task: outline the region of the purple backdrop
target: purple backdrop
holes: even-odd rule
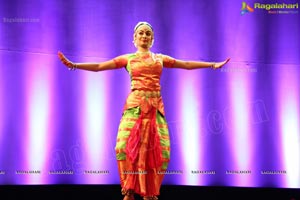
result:
[[[169,123],[171,139],[171,160],[168,173],[163,184],[215,186],[268,187],[282,187],[295,188],[300,187],[300,139],[299,130],[300,30],[300,15],[297,1],[265,1],[265,4],[258,5],[252,0],[246,2],[249,7],[248,12],[243,13],[243,2],[239,0],[228,1],[214,0],[209,1],[189,0],[101,0],[48,1],[36,0],[3,0],[0,4],[0,184],[55,184],[60,183],[83,184],[119,184],[114,148],[118,126],[125,100],[130,89],[130,78],[124,69],[114,70],[96,73],[85,71],[69,71],[60,62],[57,56],[57,51],[63,51],[73,62],[90,62],[105,61],[118,55],[135,51],[132,41],[134,25],[139,21],[148,21],[153,25],[155,33],[154,52],[163,53],[179,59],[193,60],[220,61],[231,56],[231,62],[220,70],[202,69],[191,71],[176,69],[164,69],[161,81],[167,119]],[[267,9],[268,5],[277,4],[290,4],[290,8]]]

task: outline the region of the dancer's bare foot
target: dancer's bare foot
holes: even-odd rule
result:
[[[144,199],[142,200],[157,200],[159,199],[155,196],[147,196],[142,198]]]
[[[134,196],[132,195],[125,195],[123,199],[124,200],[134,200]]]
[[[123,199],[124,200],[134,200],[134,191],[132,190],[124,190],[122,189],[121,191],[123,195],[125,195]]]

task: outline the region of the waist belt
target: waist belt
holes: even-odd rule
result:
[[[161,95],[160,91],[153,91],[137,90],[133,90],[133,93],[138,96],[143,96],[149,98],[151,98],[160,97]]]

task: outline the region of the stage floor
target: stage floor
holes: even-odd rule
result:
[[[159,196],[159,200],[182,199],[186,200],[189,199],[212,200],[228,199],[232,200],[253,199],[258,200],[262,199],[291,200],[300,200],[300,189],[276,188],[251,188],[229,187],[218,187],[196,186],[183,186],[163,185],[161,189],[161,195]],[[66,185],[61,185],[3,185],[0,186],[0,192],[1,196],[10,197],[7,199],[25,199],[29,198],[48,199],[62,199],[69,200],[67,199],[102,200],[122,200],[123,198],[120,192],[120,185]],[[136,200],[143,199],[138,196],[136,196]]]

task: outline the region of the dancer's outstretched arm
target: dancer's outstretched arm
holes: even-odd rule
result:
[[[71,70],[80,69],[84,70],[93,71],[95,72],[100,71],[114,69],[116,68],[116,65],[114,61],[112,60],[110,60],[98,63],[75,63],[66,58],[64,54],[62,52],[58,52],[58,56],[62,63],[66,66]]]
[[[223,67],[228,61],[229,63],[230,58],[227,58],[227,59],[221,62],[210,62],[196,61],[192,61],[176,60],[173,67],[176,68],[189,69],[187,70],[202,68],[210,68],[217,69]]]

